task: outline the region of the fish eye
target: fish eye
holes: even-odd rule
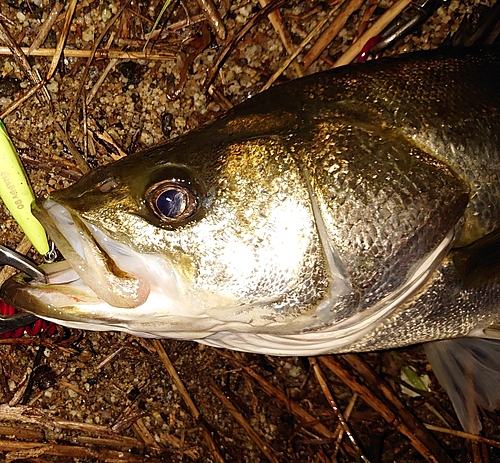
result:
[[[146,199],[151,209],[159,219],[166,222],[175,223],[185,220],[190,217],[198,210],[199,204],[197,196],[188,188],[184,185],[170,181],[156,184],[150,187],[146,193]]]

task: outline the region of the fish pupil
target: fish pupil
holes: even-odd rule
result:
[[[176,218],[184,212],[186,208],[186,196],[184,192],[174,189],[166,190],[159,195],[157,199],[157,208],[165,217],[170,218]]]

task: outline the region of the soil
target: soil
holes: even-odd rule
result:
[[[54,335],[0,339],[0,457],[6,461],[53,462],[81,461],[244,462],[424,462],[500,461],[500,450],[493,445],[475,444],[461,436],[425,430],[425,424],[447,427],[439,416],[445,417],[452,429],[460,429],[447,396],[435,380],[420,345],[392,352],[321,358],[284,358],[236,353],[174,340],[151,341],[116,332],[86,332],[59,327]],[[61,36],[66,36],[65,50],[47,86],[50,102],[39,92],[2,118],[21,156],[36,195],[42,197],[71,184],[81,176],[85,163],[92,169],[189,131],[223,114],[231,107],[258,92],[287,59],[286,47],[265,15],[232,47],[222,65],[214,67],[225,45],[262,9],[257,0],[216,1],[227,36],[209,20],[205,0],[172,2],[156,25],[163,3],[86,0],[78,2],[67,31],[63,27],[68,6],[49,0],[10,0],[0,3],[0,20],[18,45],[29,48],[54,10],[63,9],[39,48],[54,48]],[[466,15],[486,4],[478,0],[452,0],[440,6],[424,24],[390,46],[385,55],[435,48],[456,30]],[[330,68],[356,38],[391,5],[388,1],[367,0],[360,5],[305,73],[309,74]],[[278,10],[293,50],[337,4],[335,0],[289,0]],[[34,85],[23,66],[7,50],[0,60],[0,111],[4,112]],[[15,249],[24,236],[2,204],[0,208],[0,243]],[[401,386],[402,365],[413,368],[420,377],[429,379],[429,391],[414,395]],[[316,35],[280,77],[276,84],[296,78]],[[494,440],[500,437],[499,417],[485,412],[483,435]],[[28,57],[31,68],[44,76],[50,71],[51,56]],[[86,58],[99,39],[99,49],[112,49],[113,58]],[[340,409],[350,431],[338,439]],[[208,92],[203,83],[212,70],[215,76]],[[75,57],[71,50],[87,50],[87,56]],[[41,258],[31,249],[28,256],[41,263]],[[337,405],[325,395],[325,383]],[[76,162],[75,151],[86,161]],[[80,98],[74,99],[82,82]]]

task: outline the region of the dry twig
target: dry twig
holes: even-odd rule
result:
[[[123,449],[140,448],[146,446],[140,441],[133,438],[118,435],[106,426],[70,421],[59,418],[48,412],[31,407],[23,406],[10,407],[6,405],[0,405],[0,420],[18,422],[22,424],[21,429],[13,425],[4,425],[0,427],[0,434],[21,437],[28,439],[37,439],[41,433],[40,440],[44,439],[43,434],[36,430],[30,431],[25,425],[31,425],[48,429],[58,428],[100,436],[96,439],[84,436],[77,436],[76,441],[97,443],[102,447],[119,447]],[[0,446],[0,450],[9,451],[26,450],[39,447],[35,445],[42,445],[43,454],[60,456],[76,452],[74,457],[85,455],[75,446],[53,447],[60,449],[55,453],[50,453],[48,449],[54,444],[41,444],[21,443],[17,447],[15,442],[4,441]],[[144,438],[144,432],[139,422],[140,436],[149,449],[159,449],[158,445],[149,433],[149,440]],[[140,416],[134,415],[135,422],[140,421]]]
[[[393,19],[399,15],[402,11],[412,0],[399,0],[386,11],[364,34],[360,36],[338,60],[334,63],[334,67],[337,67],[351,63],[359,54],[366,43],[370,38],[379,34]]]
[[[34,85],[41,83],[41,78],[37,73],[33,71],[29,62],[23,51],[14,39],[10,34],[8,30],[3,26],[2,22],[0,22],[0,40],[7,44],[7,48],[9,49],[18,65],[24,72],[29,81]],[[50,99],[47,91],[42,94],[45,103],[49,103]]]
[[[127,155],[123,148],[113,139],[109,133],[99,127],[94,119],[89,117],[87,121],[88,123],[90,133],[95,139],[100,141],[106,148],[108,155],[114,160],[118,160]]]
[[[424,426],[429,430],[446,434],[452,435],[475,442],[484,444],[492,446],[500,449],[500,441],[483,437],[478,435],[467,433],[463,431],[450,429],[425,423],[424,422]]]
[[[279,463],[278,458],[274,454],[271,448],[251,426],[244,417],[237,409],[230,400],[226,398],[224,394],[212,379],[210,381],[211,389],[235,419],[243,428],[254,443],[259,447],[262,452],[271,463]]]
[[[70,118],[75,109],[82,92],[85,84],[86,76],[87,76],[96,51],[103,39],[110,29],[121,15],[127,6],[130,0],[127,0],[122,6],[119,10],[108,22],[103,30],[100,35],[94,43],[84,69],[82,75],[79,86],[72,104],[68,112],[68,114],[65,120],[67,122]],[[67,125],[65,125],[64,130],[65,132]]]
[[[42,80],[34,86],[20,98],[16,100],[7,107],[0,115],[0,119],[3,119],[14,111],[27,100],[35,94],[46,84],[45,80]]]
[[[132,428],[134,432],[140,439],[148,448],[160,449],[154,438],[147,428],[142,418],[139,418],[133,423]]]
[[[89,105],[92,101],[106,78],[113,68],[115,67],[119,60],[115,58],[110,60],[106,67],[101,73],[98,79],[92,88],[87,94],[85,100],[85,105]]]
[[[64,51],[64,55],[69,58],[88,58],[92,56],[95,60],[106,59],[140,60],[174,60],[178,53],[171,51],[164,51],[153,53],[138,51],[124,51],[120,49],[96,49],[94,53],[93,50],[84,50],[65,48]],[[28,47],[20,47],[20,50],[28,56],[53,57],[56,55],[57,49],[53,48],[36,48],[30,52]],[[7,47],[0,47],[0,55],[12,55],[12,51]]]
[[[311,40],[318,33],[337,11],[340,6],[340,3],[330,11],[315,27],[307,36],[296,49],[294,53],[287,58],[277,71],[273,74],[262,88],[261,91],[264,91],[268,89],[288,67],[291,63],[304,48]]]
[[[121,463],[125,462],[136,463],[141,463],[145,461],[143,456],[121,451],[105,449],[100,446],[97,450],[92,448],[73,445],[53,444],[44,444],[36,442],[20,442],[5,440],[0,440],[0,452],[9,452],[5,455],[6,461],[12,461],[15,459],[22,459],[33,458],[45,455],[73,458],[89,458],[110,463]],[[162,460],[150,457],[147,461],[153,463],[160,463]]]
[[[213,66],[209,71],[203,87],[205,92],[208,89],[220,67],[224,61],[237,44],[246,34],[250,30],[259,22],[277,8],[281,7],[285,0],[272,0],[269,4],[254,15],[236,35],[231,38],[219,55]]]
[[[159,356],[177,388],[178,391],[191,413],[194,419],[201,428],[202,432],[215,460],[219,463],[224,463],[224,459],[221,454],[204,420],[193,401],[169,358],[160,341],[155,339],[152,342]]]
[[[341,10],[338,15],[318,39],[303,58],[303,66],[304,70],[310,67],[312,63],[316,60],[343,28],[350,16],[360,8],[364,2],[364,0],[350,0],[348,3],[343,5]]]
[[[53,76],[56,70],[64,48],[70,28],[71,23],[76,6],[78,0],[70,0],[69,2],[62,31],[57,44],[54,55],[53,55],[49,70],[45,79],[46,81],[50,80]]]
[[[269,14],[269,19],[273,27],[276,31],[287,52],[288,55],[292,55],[294,52],[294,46],[291,39],[289,32],[285,26],[283,18],[279,10],[275,10]],[[302,77],[303,73],[300,65],[297,60],[293,60],[293,64],[297,77]],[[260,5],[264,8],[271,0],[259,0]]]
[[[41,171],[51,172],[56,173],[62,177],[73,180],[77,180],[82,177],[82,173],[74,169],[74,164],[62,159],[57,160],[51,159],[37,153],[36,157],[27,152],[19,151],[19,154],[24,164],[30,165]],[[0,277],[0,283],[1,281],[1,275]]]
[[[57,1],[52,8],[47,18],[43,23],[39,30],[37,35],[26,53],[29,56],[33,50],[37,49],[42,46],[46,39],[52,27],[56,21],[65,4]]]
[[[349,418],[351,414],[355,404],[358,397],[358,394],[354,393],[352,396],[350,401],[344,412],[344,416],[346,421],[350,419]],[[342,440],[344,432],[344,429],[342,428],[342,424],[339,424],[336,430],[338,433],[337,441],[336,441],[333,459],[335,459],[337,455],[340,448],[340,444]]]
[[[74,158],[79,169],[84,174],[90,171],[90,169],[86,161],[77,148],[64,129],[58,122],[54,122],[53,126],[56,130],[58,134],[61,138],[63,142],[69,150]]]
[[[393,393],[390,400],[389,398],[390,406],[381,400],[372,390],[379,388],[386,390],[390,389],[380,378],[376,378],[371,377],[371,389],[361,383],[336,359],[332,356],[322,356],[318,359],[345,383],[349,387],[358,394],[373,408],[379,412],[384,419],[409,439],[414,448],[431,463],[452,463],[450,456],[445,452],[439,444],[412,415]],[[352,354],[342,356],[348,358],[364,372],[369,375],[367,366],[362,367],[359,363],[355,364],[355,356]],[[397,406],[397,414],[393,410],[393,405]]]
[[[328,387],[326,380],[326,378],[320,368],[315,357],[309,357],[309,361],[312,367],[317,380],[328,402],[336,414],[344,432],[346,433],[357,455],[362,461],[368,462],[368,460],[357,443],[342,413]]]
[[[247,366],[237,358],[237,353],[230,354],[217,350],[220,355],[227,359],[233,364],[242,369],[247,376],[255,381],[265,393],[277,400],[297,417],[302,426],[310,428],[322,436],[326,438],[334,439],[337,436],[332,432],[317,419],[308,412],[296,402],[290,399],[280,390],[268,382],[253,369]]]
[[[224,23],[221,18],[218,10],[213,1],[214,0],[197,0],[198,5],[203,12],[212,30],[215,34],[219,43],[223,42],[226,37],[226,31]]]
[[[365,31],[372,16],[380,1],[381,0],[368,0],[368,3],[362,17],[358,27],[357,30],[357,36],[360,37]]]

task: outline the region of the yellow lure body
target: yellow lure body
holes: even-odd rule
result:
[[[32,213],[31,207],[35,202],[35,197],[18,154],[9,136],[3,123],[0,120],[0,196],[8,209],[20,226],[37,251],[41,254],[46,254],[49,250],[49,246],[45,230],[41,224]]]

